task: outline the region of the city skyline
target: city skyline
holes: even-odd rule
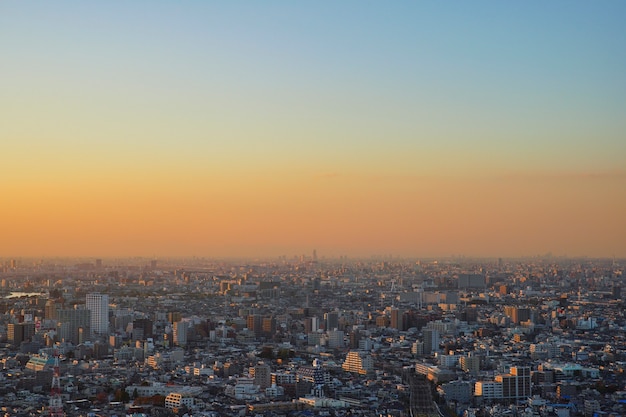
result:
[[[583,2],[446,4],[401,2],[383,5],[372,2],[314,3],[186,3],[148,2],[88,4],[64,1],[52,4],[8,3],[0,5],[0,44],[4,57],[0,68],[1,162],[0,251],[3,257],[111,257],[134,256],[269,257],[317,252],[325,257],[387,255],[406,257],[520,257],[551,253],[556,256],[626,257],[626,117],[626,31],[622,23],[626,5],[616,1],[600,5]]]

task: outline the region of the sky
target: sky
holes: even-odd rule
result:
[[[626,3],[622,1],[433,2],[323,1],[288,2],[138,1],[83,2],[62,0],[53,2],[0,2],[0,256],[146,256],[267,257],[317,254],[324,257],[386,255],[409,257],[472,256],[507,257],[536,255],[626,257]]]

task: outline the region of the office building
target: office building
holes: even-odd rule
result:
[[[504,313],[505,311],[505,315],[509,317],[513,323],[517,324],[528,321],[530,318],[530,308],[524,308],[513,306],[505,306]]]
[[[467,289],[471,288],[476,289],[481,289],[485,288],[486,282],[486,278],[484,274],[476,274],[464,273],[459,275],[458,282],[458,288]]]
[[[496,376],[493,381],[478,381],[475,385],[475,395],[485,400],[502,400],[506,402],[513,402],[525,399],[531,396],[531,376],[530,367],[511,367],[510,373]]]
[[[262,335],[268,338],[272,337],[276,331],[276,321],[274,317],[270,316],[267,316],[262,318],[261,323]]]
[[[263,330],[262,326],[263,324],[263,317],[259,314],[252,314],[247,316],[246,324],[248,329],[253,332],[256,338],[261,337]]]
[[[332,349],[338,348],[342,348],[345,346],[344,339],[345,335],[343,331],[339,330],[328,331],[328,347]]]
[[[516,400],[521,399],[525,399],[531,396],[531,376],[530,367],[511,367],[509,375],[502,375],[496,376],[495,381],[503,383],[502,394],[504,399],[512,399]]]
[[[338,312],[334,311],[323,314],[325,315],[324,316],[325,324],[325,328],[327,331],[331,331],[339,328],[339,317]]]
[[[182,313],[181,313],[177,311],[169,311],[167,314],[167,318],[169,323],[173,324],[174,323],[182,320]]]
[[[35,323],[8,323],[7,326],[7,341],[15,346],[19,346],[23,342],[30,341],[35,333]]]
[[[457,401],[455,402],[466,404],[470,402],[472,397],[472,389],[471,382],[469,381],[456,380],[448,383],[442,384],[442,388],[445,394],[446,401]]]
[[[308,317],[304,319],[305,333],[317,332],[319,329],[319,319],[316,317]]]
[[[133,339],[138,340],[144,340],[148,338],[154,338],[153,331],[153,324],[152,320],[145,318],[140,318],[133,321]]]
[[[272,376],[271,374],[271,370],[270,366],[262,362],[260,362],[254,366],[250,368],[250,374],[253,379],[254,377],[254,384],[259,386],[262,390],[263,389],[270,387],[272,382],[271,381]]]
[[[489,401],[494,400],[498,400],[502,399],[502,391],[503,387],[501,382],[493,381],[476,381],[474,389],[474,395],[480,399]]]
[[[74,344],[78,344],[86,341],[87,337],[90,333],[91,311],[84,309],[61,309],[57,311],[57,340],[70,342]]]
[[[404,311],[396,308],[392,308],[390,311],[390,327],[394,329],[401,330],[406,330],[404,324]]]
[[[423,329],[423,354],[430,354],[439,350],[440,338],[440,332],[435,329]]]
[[[178,321],[173,324],[173,332],[172,336],[174,344],[178,346],[185,346],[187,342],[188,337],[189,323],[186,321]]]

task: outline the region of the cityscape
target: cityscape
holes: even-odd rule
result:
[[[254,261],[213,261],[206,259],[9,259],[2,263],[0,404],[5,415],[130,416],[242,416],[246,415],[323,416],[399,416],[466,417],[487,416],[623,416],[626,405],[626,323],[624,297],[624,260],[538,257],[526,259],[324,259],[314,251],[310,255]]]
[[[1,417],[626,417],[626,24],[626,2],[618,0],[489,1],[242,1],[168,0],[23,2],[0,1],[0,400]]]

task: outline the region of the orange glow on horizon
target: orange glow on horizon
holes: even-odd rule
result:
[[[333,174],[300,176],[248,176],[215,182],[210,178],[173,178],[160,186],[152,182],[101,183],[27,184],[9,190],[10,199],[1,209],[3,238],[0,250],[9,255],[51,256],[60,255],[93,256],[175,255],[224,256],[273,256],[298,253],[314,248],[329,256],[348,255],[394,254],[406,256],[441,256],[453,254],[472,256],[523,256],[549,252],[557,254],[603,256],[626,253],[620,230],[626,230],[626,222],[621,214],[626,210],[623,177],[538,176],[465,178],[387,177]]]

